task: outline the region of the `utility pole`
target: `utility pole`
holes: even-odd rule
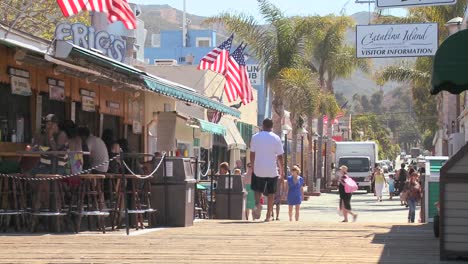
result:
[[[187,39],[187,26],[186,9],[186,0],[183,0],[183,10],[182,27],[182,47],[186,47],[187,45],[186,41]]]

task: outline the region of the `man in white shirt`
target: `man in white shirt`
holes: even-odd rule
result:
[[[267,195],[268,199],[267,215],[265,221],[269,221],[270,220],[273,208],[274,195],[276,191],[278,176],[277,166],[276,162],[278,162],[279,170],[279,178],[284,179],[283,162],[283,158],[282,154],[284,153],[283,146],[280,138],[272,132],[273,123],[272,120],[267,118],[263,122],[263,127],[262,131],[254,135],[251,140],[250,149],[250,160],[253,168],[251,189],[255,192],[255,199],[256,207],[253,212],[256,219],[260,219],[262,207],[260,203],[260,200],[263,194]]]

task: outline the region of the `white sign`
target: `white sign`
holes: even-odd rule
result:
[[[11,76],[10,78],[11,84],[12,94],[15,94],[25,96],[30,96],[32,93],[29,79],[16,76]]]
[[[380,8],[398,7],[413,6],[420,6],[439,5],[451,5],[456,3],[456,0],[377,0],[377,7]]]
[[[256,85],[262,85],[262,81],[261,74],[262,76],[261,67],[257,64],[247,64],[246,67],[249,77],[251,84],[251,85],[255,86]]]
[[[358,25],[356,28],[356,50],[358,58],[379,58],[402,57],[411,57],[434,56],[438,47],[438,28],[437,23],[425,23],[421,24],[399,24],[377,25]]]
[[[88,112],[95,112],[95,107],[94,98],[92,97],[83,95],[82,98],[82,110]]]
[[[166,177],[173,177],[173,161],[167,161],[165,165],[166,167]]]
[[[125,58],[126,42],[119,37],[112,35],[105,31],[101,31],[97,32],[93,27],[78,23],[72,24],[62,23],[56,26],[55,37],[58,40],[64,40],[69,41],[76,45],[86,49],[95,49],[99,51],[104,55],[118,61],[123,62]]]

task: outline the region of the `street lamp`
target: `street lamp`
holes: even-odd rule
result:
[[[323,167],[324,168],[324,172],[323,176],[324,180],[323,183],[325,188],[327,181],[327,166],[327,150],[328,138],[325,134],[325,136],[323,136],[324,151],[325,155]]]
[[[314,133],[313,137],[312,135],[313,141],[313,178],[315,178],[317,182],[318,183],[317,174],[317,141],[319,137],[320,136],[316,133]],[[318,188],[318,191],[315,192],[320,192],[320,187],[319,187],[315,187]],[[316,186],[318,186],[318,184],[317,183]]]
[[[287,156],[288,148],[288,139],[287,137],[288,133],[293,129],[288,125],[286,124],[282,126],[282,131],[284,135],[284,158],[284,174],[287,178],[288,175],[287,174],[288,161],[287,163],[288,154]]]

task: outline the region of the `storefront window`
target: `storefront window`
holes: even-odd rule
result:
[[[49,114],[55,114],[61,122],[62,121],[66,119],[67,119],[66,114],[66,103],[62,101],[52,100],[49,98],[49,94],[42,94],[42,116],[44,117]]]
[[[12,140],[18,142],[30,142],[31,138],[31,117],[30,113],[31,97],[27,96],[15,95],[11,93],[11,86],[8,84],[0,84],[0,135],[0,141],[6,141],[11,142]],[[15,136],[12,138],[13,133]]]
[[[83,111],[82,104],[82,103],[77,102],[76,105],[76,116],[75,123],[79,126],[85,126],[89,128],[91,133],[94,135],[99,135],[99,131],[98,126],[99,115],[96,111],[92,112],[87,111]]]

